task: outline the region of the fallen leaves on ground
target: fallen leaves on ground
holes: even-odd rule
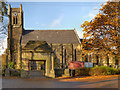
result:
[[[113,78],[118,78],[119,75],[109,75],[105,76],[88,76],[74,77],[60,77],[56,79],[59,79],[59,81],[74,81],[87,80],[107,80]]]

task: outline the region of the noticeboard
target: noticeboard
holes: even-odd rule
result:
[[[85,62],[85,67],[93,67],[93,63],[91,62]]]
[[[91,62],[84,62],[76,61],[73,61],[69,62],[69,69],[73,69],[85,67],[93,67],[93,63]]]
[[[69,62],[69,67],[70,69],[74,69],[78,68],[85,67],[84,64],[84,62],[76,61],[73,61]]]

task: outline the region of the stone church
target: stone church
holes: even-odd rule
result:
[[[22,5],[20,5],[20,8],[11,8],[10,4],[9,7],[9,23],[8,28],[7,51],[6,49],[7,55],[6,63],[7,65],[11,62],[13,62],[15,66],[16,69],[22,69],[24,72],[23,76],[29,76],[31,71],[42,71],[42,73],[46,76],[51,77],[55,77],[55,69],[63,69],[68,68],[69,61],[81,61],[81,43],[79,38],[75,29],[71,30],[25,30],[23,26],[24,26],[23,21],[23,14]]]
[[[33,75],[37,76],[38,75],[40,76],[55,77],[56,73],[58,74],[62,71],[59,70],[64,70],[69,68],[69,62],[72,61],[78,61],[93,62],[93,65],[96,66],[110,66],[114,67],[117,66],[115,65],[120,66],[120,60],[113,56],[109,56],[109,55],[103,58],[94,52],[88,53],[84,52],[83,54],[82,49],[82,39],[79,39],[79,38],[75,29],[71,30],[25,30],[23,26],[24,26],[23,21],[23,14],[22,5],[20,5],[20,8],[11,8],[10,4],[9,6],[9,19],[8,32],[7,47],[6,52],[3,56],[2,54],[2,64],[3,68],[4,66],[8,67],[11,63],[12,62],[14,66],[14,69],[21,70],[21,77],[28,77]],[[86,53],[87,54],[84,59],[83,57],[81,57]],[[104,53],[101,54],[104,55]]]

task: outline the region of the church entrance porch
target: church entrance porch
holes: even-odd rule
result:
[[[45,66],[46,60],[29,60],[28,67],[29,65],[29,73],[30,77],[44,77],[45,75],[46,69],[45,71]]]
[[[22,49],[22,61],[21,59],[22,65],[22,70],[26,73],[22,73],[22,77],[39,77],[37,76],[41,77],[43,76],[52,77],[54,78],[55,77],[54,68],[54,53],[50,47],[46,42],[47,41],[29,41]]]

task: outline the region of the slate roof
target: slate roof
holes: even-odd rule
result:
[[[24,30],[24,32],[22,36],[22,44],[26,44],[27,42],[31,40],[34,41],[38,40],[41,41],[46,41],[48,43],[52,43],[67,44],[69,43],[72,44],[70,43],[75,44],[80,44],[80,41],[75,31],[76,30]]]

